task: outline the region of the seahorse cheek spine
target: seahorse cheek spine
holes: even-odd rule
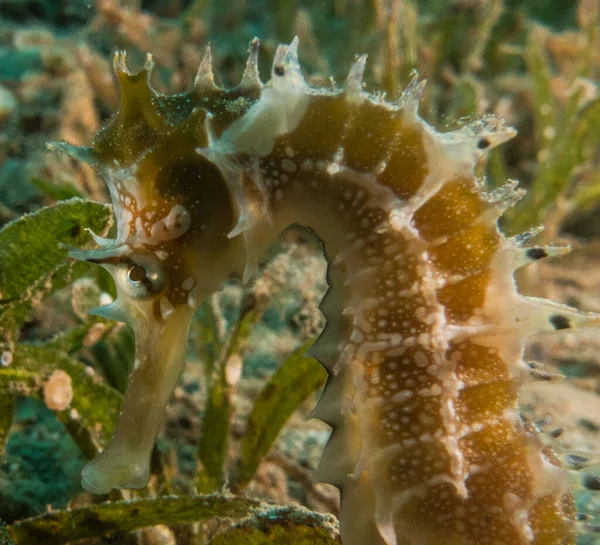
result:
[[[101,263],[114,273],[120,297],[104,314],[128,322],[136,330],[139,366],[135,369],[115,438],[84,471],[83,485],[95,492],[145,485],[150,453],[169,394],[183,365],[187,329],[193,310],[232,273],[251,279],[257,260],[283,229],[294,223],[307,226],[321,239],[329,265],[329,290],[321,306],[328,324],[312,351],[331,374],[315,414],[334,428],[320,465],[320,477],[342,490],[341,531],[344,545],[422,545],[566,545],[575,543],[573,503],[564,471],[518,418],[518,388],[527,373],[521,357],[526,339],[534,332],[597,323],[597,318],[551,302],[518,295],[512,276],[516,268],[543,257],[565,253],[563,248],[523,248],[521,238],[507,239],[497,230],[497,218],[522,195],[513,182],[489,194],[474,174],[474,166],[484,152],[515,134],[491,115],[456,132],[439,134],[421,120],[417,111],[423,84],[414,79],[398,102],[392,103],[362,90],[365,56],[356,61],[342,90],[315,89],[306,84],[300,72],[296,41],[278,48],[270,81],[263,87],[257,73],[258,41],[254,41],[240,87],[226,91],[215,86],[209,50],[190,92],[170,98],[157,94],[148,83],[152,67],[130,75],[120,54],[114,63],[122,89],[122,104],[114,120],[98,135],[89,151],[60,143],[52,146],[84,159],[101,170],[109,183],[119,229],[115,240],[99,239],[99,250],[73,251],[72,256]]]

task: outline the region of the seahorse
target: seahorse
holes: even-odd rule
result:
[[[181,95],[165,96],[151,87],[152,57],[138,73],[128,71],[125,52],[115,53],[114,67],[121,90],[120,108],[87,148],[56,142],[49,146],[93,165],[107,181],[116,217],[116,238],[95,236],[96,250],[70,249],[71,257],[99,264],[112,273],[118,297],[95,313],[130,324],[136,336],[136,362],[114,437],[101,454],[82,469],[82,486],[95,494],[147,485],[149,460],[168,400],[184,364],[189,324],[198,305],[234,275],[250,283],[260,257],[289,225],[306,226],[321,242],[328,264],[328,290],[321,307],[328,324],[311,351],[328,371],[329,379],[313,414],[334,430],[321,459],[318,477],[341,490],[340,531],[344,545],[574,545],[578,529],[568,473],[539,438],[519,417],[518,392],[530,369],[523,362],[524,343],[532,333],[599,324],[599,318],[556,303],[519,294],[512,275],[517,268],[540,259],[565,253],[567,248],[524,246],[531,233],[509,239],[500,232],[497,218],[524,195],[514,180],[490,192],[475,173],[478,160],[516,133],[491,114],[451,132],[437,133],[417,113],[425,83],[415,75],[397,101],[364,89],[365,55],[357,58],[343,87],[316,88],[305,82],[298,59],[298,39],[277,48],[269,82],[262,84],[257,65],[259,42],[254,39],[239,86],[225,89],[216,85],[208,48],[192,87]]]

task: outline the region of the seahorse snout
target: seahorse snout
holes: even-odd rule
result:
[[[159,431],[163,423],[166,405],[184,365],[189,325],[194,310],[185,305],[173,309],[166,319],[148,316],[135,322],[134,328],[136,340],[136,364],[131,376],[118,424],[113,437],[103,452],[83,468],[81,484],[84,489],[95,494],[104,494],[113,489],[138,489],[146,486],[149,476],[150,457]]]

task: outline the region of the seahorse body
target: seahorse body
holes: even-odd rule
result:
[[[320,478],[339,487],[342,495],[340,523],[344,545],[565,545],[575,543],[574,507],[564,471],[552,455],[519,420],[517,390],[527,373],[521,357],[525,340],[534,332],[597,323],[597,319],[557,304],[517,294],[512,271],[538,258],[565,253],[561,248],[523,248],[522,240],[505,238],[496,227],[499,215],[522,196],[514,181],[489,194],[473,171],[484,152],[515,134],[492,115],[454,132],[439,134],[417,116],[423,84],[415,78],[396,103],[363,91],[364,56],[357,60],[343,89],[315,89],[300,74],[296,41],[277,50],[270,81],[263,86],[257,72],[258,41],[254,41],[240,86],[225,90],[214,85],[209,50],[191,90],[183,95],[162,96],[150,87],[151,61],[137,75],[127,72],[124,53],[115,55],[115,69],[123,92],[119,111],[88,149],[52,144],[100,168],[109,185],[119,229],[115,240],[97,238],[98,250],[70,252],[74,257],[100,263],[114,273],[119,299],[96,312],[130,323],[137,336],[137,361],[115,437],[100,456],[83,469],[83,486],[94,493],[146,485],[149,459],[170,393],[183,366],[188,326],[195,308],[234,273],[249,281],[258,258],[290,224],[306,225],[321,239],[328,263],[329,290],[321,306],[328,323],[313,352],[329,372],[329,381],[314,414],[334,428],[320,465]]]

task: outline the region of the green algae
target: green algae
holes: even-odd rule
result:
[[[584,79],[590,70],[589,50],[597,41],[597,32],[583,32],[588,44],[581,50],[567,98],[561,102],[556,97],[553,82],[555,75],[552,61],[543,44],[543,35],[548,31],[540,27],[533,27],[528,34],[525,58],[531,79],[534,99],[533,116],[537,149],[537,168],[528,193],[523,202],[508,214],[509,230],[514,233],[542,223],[546,224],[550,239],[556,234],[565,217],[579,210],[590,209],[598,203],[598,169],[593,167],[598,134],[600,134],[600,98],[586,98],[586,84]]]
[[[228,378],[228,365],[231,366],[232,355],[237,358],[251,331],[260,316],[260,310],[247,306],[241,309],[238,318],[228,330],[224,338],[219,343],[217,356],[205,361],[205,375],[208,392],[203,421],[202,432],[198,449],[199,470],[196,485],[199,491],[209,492],[218,488],[224,484],[226,478],[225,471],[229,440],[230,421],[233,409],[233,400],[234,386]],[[218,339],[216,320],[223,319],[211,311],[210,318],[212,324],[205,322],[203,329],[210,338]]]
[[[214,494],[205,496],[173,497],[104,503],[77,509],[51,512],[35,517],[19,521],[8,528],[9,534],[17,545],[26,545],[37,542],[47,545],[59,545],[75,539],[105,535],[118,532],[126,532],[157,524],[175,524],[206,521],[218,517],[224,517],[237,519],[245,517],[261,505],[259,501],[238,497]]]
[[[27,545],[36,541],[48,545],[59,545],[77,539],[114,534],[118,532],[126,532],[156,524],[172,525],[221,519],[242,520],[239,524],[221,533],[209,542],[214,545],[237,544],[259,545],[268,543],[302,545],[332,545],[340,542],[335,537],[337,533],[337,525],[333,517],[314,513],[297,506],[272,508],[256,500],[224,494],[210,494],[212,495],[179,497],[168,496],[157,498],[99,504],[67,511],[58,511],[19,521],[8,527],[8,538],[14,540],[14,545]]]
[[[311,394],[324,385],[328,375],[322,365],[313,358],[306,356],[307,351],[313,343],[315,339],[310,339],[285,360],[264,386],[255,401],[247,421],[247,427],[241,443],[241,452],[236,483],[236,487],[242,487],[248,484],[258,468],[260,462],[267,453],[287,420],[300,404]]]
[[[2,454],[13,418],[16,398],[20,396],[40,397],[43,380],[54,370],[61,369],[71,376],[77,396],[73,406],[76,412],[64,411],[58,417],[72,432],[83,452],[89,457],[96,454],[100,445],[107,440],[115,423],[120,401],[101,387],[91,387],[92,380],[82,364],[71,359],[64,353],[49,348],[29,346],[15,342],[20,328],[34,305],[38,305],[47,297],[89,271],[87,264],[72,265],[66,262],[67,251],[58,244],[84,244],[91,239],[87,227],[102,233],[110,224],[112,213],[108,206],[79,199],[73,199],[20,218],[4,227],[0,232],[0,349],[6,369],[1,369],[0,386],[0,454]],[[91,431],[96,422],[95,432]]]
[[[85,460],[76,444],[52,411],[44,405],[41,389],[44,382],[40,381],[28,397],[16,396],[13,424],[0,469],[0,505],[2,509],[2,516],[8,523],[47,512],[49,504],[55,509],[68,508],[68,500],[79,492],[79,474]]]
[[[281,507],[258,513],[236,524],[232,527],[222,532],[210,540],[210,545],[332,545],[340,543],[335,518],[330,515],[317,514],[299,507]]]
[[[69,410],[59,411],[57,415],[71,433],[87,458],[95,457],[101,445],[106,444],[114,431],[122,402],[122,395],[117,391],[104,383],[86,370],[86,366],[59,351],[43,347],[18,344],[15,348],[12,365],[17,369],[39,374],[46,377],[56,370],[61,370],[67,373],[72,380],[73,398]]]
[[[15,396],[9,393],[2,392],[0,396],[0,460],[4,454],[10,427],[12,423],[15,407]]]
[[[0,232],[0,350],[9,348],[15,337],[17,328],[21,326],[35,301],[39,301],[90,271],[90,265],[83,263],[66,263],[67,250],[59,244],[80,246],[92,240],[87,228],[102,233],[110,224],[112,213],[111,208],[105,205],[79,199],[71,199],[28,215],[24,215],[4,227]]]

